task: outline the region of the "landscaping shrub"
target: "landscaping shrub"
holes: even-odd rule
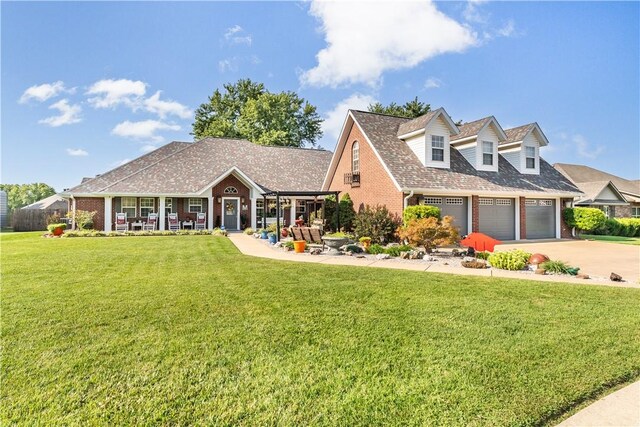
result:
[[[371,254],[378,254],[385,253],[385,249],[383,246],[373,243],[367,250],[367,252]]]
[[[109,232],[105,232],[96,230],[73,230],[65,232],[61,237],[65,238],[84,237],[115,237],[138,236],[157,236],[180,235],[207,235],[211,234],[215,235],[226,236],[227,234],[226,230],[217,229],[212,232],[209,230],[178,230],[177,232],[167,231],[128,231],[121,233],[113,231]]]
[[[599,229],[605,224],[606,216],[600,209],[594,208],[575,207],[573,208],[564,208],[563,215],[565,221],[570,227],[574,227],[580,231],[590,231]]]
[[[67,224],[65,223],[52,223],[47,226],[47,230],[51,233],[53,233],[56,229],[60,228],[63,230],[65,230],[67,228]]]
[[[488,259],[489,262],[493,267],[506,270],[522,270],[526,265],[531,254],[517,249],[515,250],[500,252],[496,252],[490,255]]]
[[[432,251],[436,246],[454,244],[459,241],[458,228],[453,225],[453,217],[446,216],[441,220],[435,217],[430,217],[410,220],[406,225],[398,228],[397,233],[401,240],[407,241],[411,244],[417,246],[423,246],[428,253]]]
[[[250,227],[246,228],[245,228],[243,232],[248,235],[253,235],[255,232],[255,230]]]
[[[440,219],[441,215],[440,209],[438,207],[426,205],[416,205],[412,206],[409,206],[403,210],[403,220],[405,225],[412,220],[431,217],[435,218]]]
[[[341,230],[349,231],[353,230],[355,216],[357,215],[353,207],[353,202],[348,193],[344,193],[339,202],[340,226]],[[336,197],[332,195],[325,198],[325,216],[328,220],[328,227],[332,230],[338,231],[338,212],[336,208]]]
[[[392,246],[385,249],[385,253],[386,253],[393,257],[399,257],[401,252],[405,252],[413,250],[413,247],[412,247],[408,245],[399,245],[397,246]]]
[[[593,231],[593,234],[600,235],[604,235],[628,237],[636,237],[640,236],[640,218],[616,218],[614,219],[607,219],[601,227]]]
[[[485,251],[476,252],[476,254],[475,255],[477,259],[484,260],[488,260],[489,256],[491,255],[489,252]]]
[[[324,234],[323,238],[324,237],[333,238],[345,238],[353,240],[354,236],[351,234],[343,232],[333,232],[335,233],[330,233]]]
[[[345,252],[358,253],[362,253],[363,251],[363,249],[359,246],[354,244],[350,244],[345,246]]]
[[[570,266],[563,261],[555,260],[550,260],[540,264],[541,268],[548,272],[560,274],[569,274]]]
[[[85,230],[91,228],[93,225],[93,218],[97,213],[97,211],[93,211],[75,210],[75,220],[74,218],[74,214],[72,211],[67,213],[67,218],[74,219],[76,227],[80,230]]]
[[[357,214],[354,220],[354,224],[355,234],[360,237],[367,236],[371,238],[372,243],[385,243],[393,241],[396,230],[401,222],[399,218],[391,215],[386,206],[378,205],[374,207],[367,205],[362,211]]]
[[[56,213],[54,213],[46,217],[46,221],[45,219],[47,225],[59,223],[61,222],[61,218],[60,214]]]
[[[228,232],[219,228],[214,228],[211,234],[215,236],[227,236],[228,234]]]

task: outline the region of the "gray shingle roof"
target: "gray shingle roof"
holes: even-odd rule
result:
[[[312,191],[320,189],[332,155],[330,151],[284,147],[261,146],[242,139],[206,138],[194,143],[174,142],[153,152],[154,156],[146,155],[127,164],[135,164],[135,171],[133,166],[117,168],[71,190],[70,193],[141,194],[193,194],[202,190],[230,169],[236,167],[265,190],[279,190]]]
[[[66,210],[68,206],[67,207],[67,202],[64,198],[57,194],[55,194],[46,198],[25,206],[20,209],[34,209],[38,210],[43,209],[56,210],[54,209]]]
[[[416,118],[403,123],[399,126],[397,134],[398,136],[405,135],[412,132],[425,128],[427,124],[440,110],[431,111],[423,115]]]
[[[481,129],[492,119],[492,115],[478,120],[462,124],[461,126],[458,126],[460,133],[456,135],[452,135],[450,138],[451,141],[455,141],[461,139],[473,136],[478,134]]]
[[[579,193],[578,189],[567,179],[544,160],[540,158],[540,175],[521,174],[507,161],[500,154],[498,160],[499,172],[490,172],[478,171],[455,149],[451,149],[451,169],[425,167],[407,145],[397,138],[397,131],[400,125],[405,123],[408,119],[352,110],[353,116],[376,149],[401,188],[426,188],[448,190],[460,190],[496,192],[517,192],[521,193],[534,192],[549,192],[559,194]]]
[[[586,182],[576,183],[576,186],[585,194],[579,199],[577,203],[581,204],[595,202],[598,198],[598,197],[605,187],[611,184],[615,187],[615,185],[610,181],[597,181],[593,182]],[[624,203],[624,200],[620,200],[618,201]]]
[[[499,145],[509,144],[510,143],[522,141],[524,138],[531,130],[535,126],[534,122],[526,125],[504,130],[507,137],[507,140],[499,143]]]
[[[557,163],[553,166],[574,183],[578,184],[584,182],[611,181],[620,192],[634,194],[632,195],[640,196],[640,182],[625,179],[618,176],[583,165]]]

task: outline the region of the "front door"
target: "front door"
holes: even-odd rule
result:
[[[223,222],[225,229],[230,230],[239,230],[238,218],[238,214],[239,204],[237,199],[224,199],[223,208]]]

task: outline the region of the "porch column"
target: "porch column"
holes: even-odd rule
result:
[[[250,199],[251,207],[251,228],[255,230],[257,229],[257,199],[253,197]]]
[[[159,210],[158,214],[159,228],[160,232],[165,230],[165,226],[166,204],[166,199],[164,196],[160,196],[159,199]]]
[[[76,200],[72,195],[72,214],[71,229],[74,230],[75,230],[76,226]]]
[[[104,232],[108,232],[112,231],[112,197],[110,196],[106,196],[104,202]]]
[[[517,198],[513,199],[515,204],[515,233],[514,231],[515,240],[520,240],[520,219],[521,221],[520,214],[521,214],[520,209],[520,197],[515,197]]]
[[[207,215],[208,219],[208,228],[209,230],[213,230],[214,226],[214,198],[212,194],[212,192],[208,197]]]
[[[555,230],[556,238],[559,239],[562,237],[561,230],[561,224],[562,218],[561,214],[562,206],[561,207],[562,199],[559,197],[555,199],[556,212],[555,213]]]
[[[290,201],[290,206],[291,204],[290,211],[290,226],[294,226],[295,225],[296,215],[297,201],[295,198],[291,198]]]

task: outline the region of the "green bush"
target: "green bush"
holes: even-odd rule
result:
[[[408,245],[400,245],[398,246],[392,246],[385,249],[385,253],[386,253],[393,257],[399,257],[401,252],[405,252],[413,250],[413,247],[412,247]]]
[[[255,232],[255,230],[250,227],[246,228],[245,228],[243,232],[248,235],[253,235]]]
[[[97,213],[97,211],[93,211],[75,210],[75,217],[73,211],[67,212],[67,217],[74,220],[76,225],[79,230],[85,230],[91,228],[93,225],[93,218]]]
[[[354,244],[350,244],[345,246],[345,252],[358,253],[362,253],[363,251],[363,249],[359,246]]]
[[[614,219],[607,219],[601,227],[593,231],[593,234],[628,237],[640,237],[640,218],[616,218]]]
[[[554,260],[550,260],[540,264],[540,267],[548,272],[560,274],[568,274],[570,267],[569,265],[562,261]]]
[[[417,220],[417,219],[433,217],[439,219],[440,219],[441,215],[440,209],[438,207],[426,205],[416,205],[412,206],[409,206],[403,210],[403,221],[405,225],[412,220]]]
[[[589,231],[596,230],[605,225],[606,217],[602,210],[595,208],[573,207],[575,208],[564,208],[563,215],[565,221],[570,227],[574,227],[581,231]]]
[[[373,244],[368,248],[367,252],[371,254],[378,254],[385,253],[385,248],[382,246],[378,244]]]
[[[330,233],[324,234],[323,238],[324,237],[333,238],[342,238],[353,239],[353,235],[343,232],[333,232],[335,233]]]
[[[387,243],[393,241],[396,230],[400,224],[400,219],[391,215],[386,206],[380,205],[373,207],[367,205],[362,211],[357,214],[354,220],[354,225],[355,233],[358,237],[367,236],[371,238],[372,243]]]
[[[60,228],[63,230],[65,230],[67,228],[67,224],[65,223],[52,223],[47,226],[47,230],[51,233],[53,233],[56,229]]]
[[[489,252],[485,251],[476,252],[476,254],[475,255],[477,259],[485,260],[489,260],[488,259],[491,254]]]
[[[353,229],[353,224],[356,214],[353,206],[353,202],[348,193],[344,193],[340,199],[339,206],[340,210],[339,211],[340,218],[339,219],[341,230],[350,231]],[[328,227],[332,230],[338,231],[338,212],[336,208],[336,199],[334,195],[326,196],[324,201],[325,203],[324,212],[328,222]]]
[[[489,257],[488,260],[492,267],[507,270],[522,270],[527,264],[531,254],[518,249],[509,251],[492,253]]]

